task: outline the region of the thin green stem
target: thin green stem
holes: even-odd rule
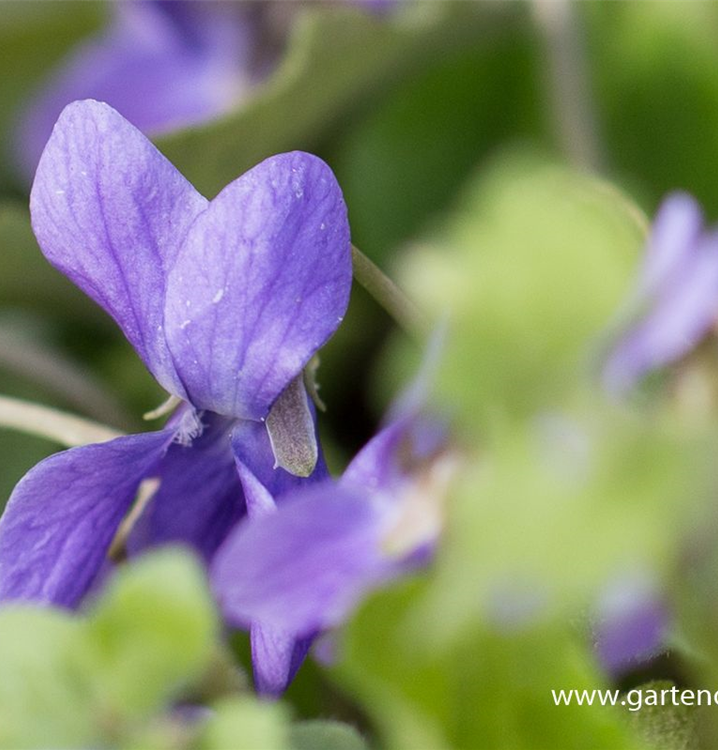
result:
[[[41,437],[67,447],[72,447],[111,440],[122,435],[122,433],[101,424],[45,406],[5,396],[0,396],[0,428],[12,429]]]
[[[377,301],[406,332],[413,336],[426,328],[426,324],[420,311],[401,289],[372,261],[352,244],[352,252],[354,279]]]

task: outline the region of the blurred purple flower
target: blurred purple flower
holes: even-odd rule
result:
[[[113,3],[110,24],[101,33],[76,48],[45,84],[23,113],[17,129],[15,156],[22,174],[31,179],[54,124],[64,107],[72,101],[90,98],[107,102],[144,133],[153,136],[205,122],[221,115],[239,105],[252,88],[273,71],[284,44],[284,37],[299,3],[254,3],[229,0],[118,0]],[[397,0],[348,0],[352,4],[381,15],[396,5]]]
[[[619,675],[639,666],[665,649],[666,637],[670,627],[670,616],[663,598],[655,585],[644,576],[626,575],[606,588],[598,602],[594,626],[595,647],[599,661],[605,670],[614,675]]]
[[[418,412],[401,411],[392,422],[374,437],[352,461],[339,481],[327,480],[309,487],[293,488],[277,499],[239,459],[238,466],[247,502],[248,517],[239,523],[215,555],[211,571],[212,585],[226,621],[237,627],[250,629],[257,689],[263,694],[277,695],[285,690],[315,637],[341,624],[366,593],[429,561],[442,524],[442,503],[455,461],[448,455],[445,426]]]
[[[610,394],[617,396],[624,394],[649,372],[677,361],[690,352],[709,332],[718,318],[718,231],[705,232],[702,214],[696,201],[687,194],[677,193],[668,197],[661,206],[653,225],[633,303],[640,311],[637,319],[623,335],[610,353],[603,372],[604,386]]]
[[[30,471],[16,486],[0,524],[0,599],[32,600],[68,606],[78,605],[102,567],[110,544],[143,479],[158,475],[162,481],[128,541],[131,553],[165,541],[187,541],[209,559],[246,507],[235,459],[278,497],[289,487],[327,477],[316,439],[312,410],[302,380],[303,367],[339,325],[347,305],[351,280],[351,257],[346,207],[332,171],[320,159],[300,151],[271,157],[230,184],[212,202],[199,195],[143,135],[106,104],[86,100],[66,107],[42,156],[31,195],[32,228],[46,257],[111,314],[154,376],[171,393],[187,402],[164,429],[54,454]],[[264,422],[278,411],[314,451],[299,478],[275,466],[276,447]]]
[[[153,135],[201,122],[219,115],[237,104],[265,70],[256,65],[255,28],[258,15],[251,4],[227,2],[185,2],[177,0],[127,0],[113,4],[113,19],[102,33],[79,47],[50,80],[26,111],[18,129],[18,156],[24,175],[32,175],[55,122],[65,106],[75,100],[90,98],[106,101],[142,131]]]

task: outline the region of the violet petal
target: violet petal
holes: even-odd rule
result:
[[[318,158],[300,151],[269,157],[225,188],[191,227],[168,280],[165,322],[167,340],[190,401],[196,406],[225,415],[248,419],[264,419],[273,402],[337,328],[348,304],[352,273],[347,211],[337,181],[328,166]]]
[[[154,467],[173,438],[174,429],[120,437],[105,443],[77,447],[51,456],[32,469],[16,486],[0,522],[0,600],[29,600],[68,606],[75,606],[87,590],[103,564],[107,550],[122,519],[132,504],[140,483]]]
[[[251,627],[250,634],[255,685],[257,691],[261,696],[278,697],[287,689],[305,658],[313,638],[296,639],[292,636],[255,622]]]
[[[714,323],[718,314],[718,232],[703,237],[691,260],[671,282],[670,288],[657,300],[653,310],[627,334],[614,350],[606,365],[603,375],[605,385],[609,393],[620,394],[626,391],[650,370],[667,365],[679,359],[696,346]]]
[[[72,103],[63,111],[40,161],[30,199],[33,229],[46,258],[112,315],[155,377],[169,392],[182,397],[186,395],[166,344],[163,327],[166,273],[175,260],[182,239],[192,221],[205,209],[207,202],[140,132],[110,107],[92,100]]]

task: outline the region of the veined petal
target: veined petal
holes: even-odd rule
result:
[[[339,623],[366,590],[390,577],[396,566],[381,550],[381,537],[386,528],[386,518],[371,501],[370,496],[328,482],[291,494],[275,513],[241,522],[217,553],[212,568],[211,579],[221,607],[229,623],[245,628],[254,622],[301,639]]]
[[[0,600],[29,600],[68,606],[75,606],[86,592],[102,565],[107,551],[120,522],[132,504],[140,483],[152,470],[173,438],[174,430],[170,428],[157,432],[125,436],[104,443],[78,447],[51,456],[32,469],[17,485],[0,520]]]
[[[237,475],[230,439],[231,422],[212,413],[200,415],[204,431],[188,445],[177,443],[171,445],[159,467],[160,486],[136,524],[128,540],[128,549],[132,555],[151,546],[176,542],[189,544],[208,560],[245,511],[242,488]]]
[[[163,326],[166,277],[191,222],[206,208],[207,202],[137,129],[106,104],[89,100],[73,103],[64,110],[43,153],[33,185],[30,203],[33,228],[46,258],[112,315],[153,374],[166,389],[179,397],[186,395],[167,348]]]
[[[273,402],[337,328],[348,304],[352,273],[347,210],[338,185],[329,167],[318,158],[300,151],[271,157],[226,187],[191,227],[168,280],[165,326],[168,344],[190,401],[196,406],[229,416],[255,420],[264,418]]]

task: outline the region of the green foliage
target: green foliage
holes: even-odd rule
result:
[[[320,720],[298,722],[292,726],[290,736],[292,750],[368,750],[368,747],[356,730],[349,726],[336,721]]]
[[[632,713],[631,718],[639,734],[653,750],[693,750],[698,747],[697,722],[697,708],[683,705],[648,705],[644,702],[641,709]],[[659,694],[674,687],[670,681],[654,681],[638,687],[644,700],[648,690]],[[708,707],[703,709],[704,715],[712,709]]]
[[[82,625],[65,612],[14,606],[0,610],[0,748],[14,748],[79,747],[90,742],[93,735],[86,719],[91,715],[92,697],[87,671],[78,663],[77,652],[82,646]]]
[[[461,404],[465,427],[476,433],[494,418],[527,416],[537,408],[567,397],[579,375],[590,373],[600,339],[627,292],[630,274],[643,238],[639,212],[610,186],[525,152],[517,152],[498,159],[491,168],[483,170],[444,229],[425,250],[418,249],[410,258],[405,276],[407,289],[437,319],[449,315],[450,335],[439,380],[439,389],[449,402]]]
[[[288,718],[286,710],[280,704],[262,703],[250,698],[244,699],[228,699],[215,706],[216,713],[208,723],[199,740],[199,750],[264,750],[289,750]]]
[[[16,166],[13,153],[13,131],[17,126],[21,108],[27,104],[27,96],[36,88],[41,86],[56,64],[72,45],[76,44],[99,26],[104,14],[104,6],[96,2],[64,2],[60,4],[49,0],[27,3],[22,0],[5,0],[0,18],[0,63],[2,70],[0,77],[0,99],[3,103],[0,113],[0,143],[3,157],[0,161],[0,193],[12,175]]]
[[[200,675],[209,662],[218,626],[213,605],[202,574],[192,559],[174,551],[164,551],[140,561],[134,568],[120,571],[111,583],[100,604],[88,619],[85,640],[88,659],[96,672],[99,684],[97,690],[98,700],[128,719],[147,715]]]
[[[584,748],[638,750],[643,747],[633,734],[624,710],[606,707],[555,706],[551,690],[608,687],[577,633],[535,611],[525,610],[522,617],[505,612],[482,624],[476,622],[463,639],[454,639],[449,618],[435,612],[435,621],[449,627],[439,640],[428,641],[418,623],[426,621],[426,584],[406,584],[374,597],[353,622],[347,633],[343,661],[337,671],[346,687],[360,697],[393,750],[420,748],[482,748],[486,750],[580,750]]]
[[[164,710],[169,699],[176,698],[208,667],[216,638],[216,616],[198,566],[187,554],[169,550],[146,558],[121,571],[86,618],[78,618],[64,612],[42,607],[8,607],[0,611],[0,748],[84,747],[99,743],[115,743],[141,730],[153,715]]]

